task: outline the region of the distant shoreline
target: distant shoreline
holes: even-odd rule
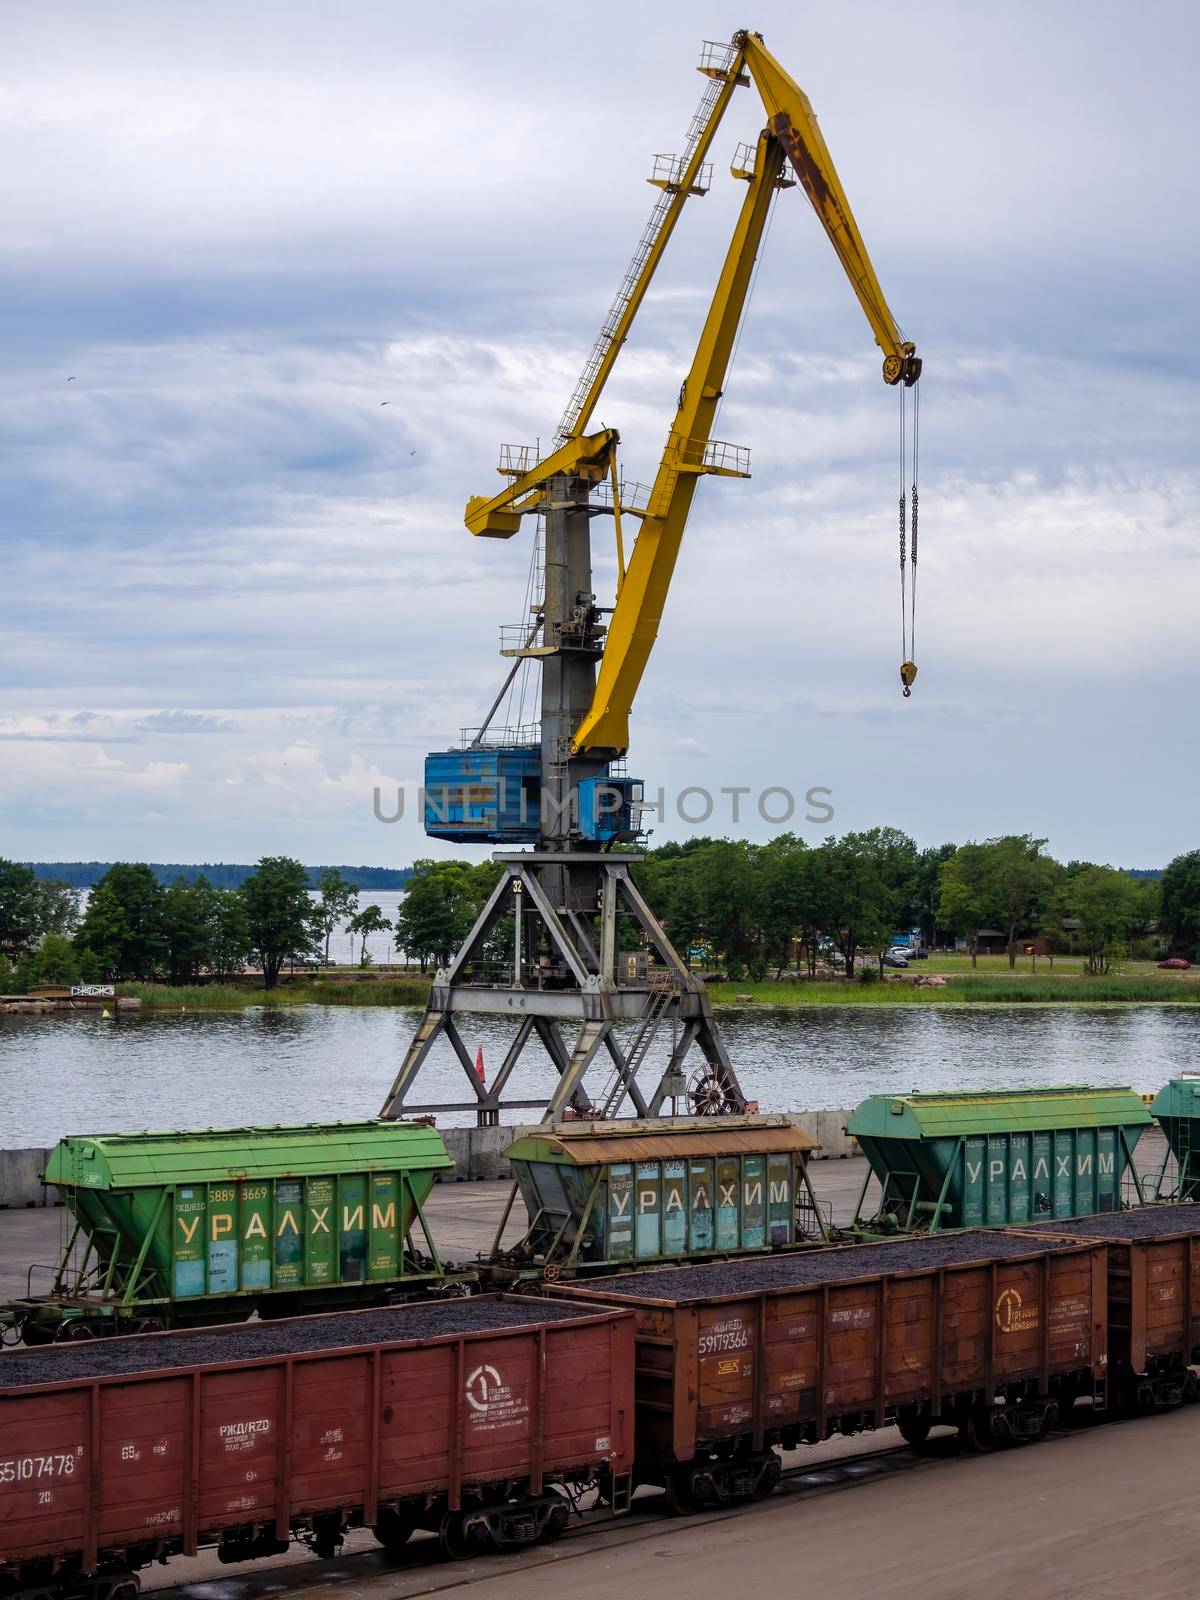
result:
[[[1119,1005],[1200,1006],[1200,981],[1135,976],[1019,975],[952,976],[942,988],[922,988],[903,981],[869,983],[809,980],[774,983],[715,983],[708,986],[716,1010],[747,1008],[886,1007],[989,1005]],[[118,984],[118,994],[141,998],[142,1014],[188,1011],[235,1011],[257,1006],[282,1007],[316,1004],[364,1006],[425,1006],[432,978],[414,973],[403,978],[339,977],[285,981],[273,991],[236,983],[175,987],[157,984]]]
[[[203,875],[215,888],[238,888],[256,869],[256,865],[243,863],[201,863],[147,863],[159,883],[166,888],[181,878],[190,885]],[[398,868],[344,865],[332,868],[322,865],[305,866],[311,890],[318,890],[320,873],[334,870],[361,892],[405,890],[412,875],[412,867]],[[115,863],[107,862],[30,862],[25,863],[39,879],[61,882],[78,889],[91,889]]]

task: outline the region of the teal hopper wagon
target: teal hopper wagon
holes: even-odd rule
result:
[[[417,1123],[363,1121],[311,1125],[66,1137],[52,1153],[44,1178],[59,1189],[72,1223],[55,1267],[30,1269],[26,1300],[10,1303],[8,1320],[19,1325],[26,1343],[174,1327],[343,1308],[407,1297],[443,1283],[445,1274],[422,1210],[437,1176],[453,1167],[437,1130]],[[33,1293],[37,1271],[50,1274],[46,1293]]]
[[[1191,1202],[1200,1199],[1200,1076],[1182,1076],[1171,1080],[1156,1096],[1151,1106],[1151,1113],[1160,1125],[1167,1143],[1167,1151],[1155,1182],[1155,1198]]]
[[[869,1163],[852,1226],[865,1235],[1016,1225],[1043,1219],[1075,1217],[1120,1210],[1126,1173],[1140,1204],[1144,1199],[1134,1160],[1136,1141],[1152,1119],[1140,1097],[1128,1088],[1066,1087],[1034,1090],[873,1096],[862,1102],[851,1115],[845,1130],[856,1138]]]
[[[810,1185],[806,1162],[817,1144],[787,1118],[754,1115],[688,1119],[569,1123],[535,1129],[522,1136],[506,1151],[515,1179],[492,1254],[492,1274],[502,1277],[507,1268],[516,1279],[532,1271],[552,1280],[588,1272],[769,1251],[827,1240],[827,1230]],[[529,1224],[519,1244],[503,1249],[500,1242],[518,1194],[524,1202]]]

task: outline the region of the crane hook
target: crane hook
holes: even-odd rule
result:
[[[900,588],[902,620],[902,661],[900,673],[904,697],[909,699],[918,669],[910,654],[915,655],[916,590],[918,530],[919,390],[914,390],[913,403],[911,508],[911,524],[908,517],[909,500],[906,491],[906,451],[907,439],[905,393],[903,387],[900,391],[900,455],[899,546]],[[911,568],[912,572],[911,603],[906,593],[906,578],[909,561],[908,546],[908,531],[911,525]]]

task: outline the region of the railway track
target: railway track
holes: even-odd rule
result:
[[[381,1595],[385,1584],[388,1600],[414,1600],[417,1596],[447,1592],[644,1541],[675,1538],[714,1521],[751,1516],[779,1508],[783,1502],[816,1499],[888,1477],[969,1462],[952,1431],[940,1430],[918,1449],[905,1444],[889,1429],[896,1442],[865,1449],[867,1435],[788,1453],[780,1481],[771,1497],[688,1518],[668,1517],[660,1490],[641,1492],[628,1515],[616,1520],[603,1511],[586,1510],[557,1542],[455,1563],[446,1563],[434,1538],[416,1536],[401,1561],[389,1561],[368,1532],[351,1534],[341,1557],[317,1563],[302,1547],[294,1546],[291,1554],[231,1573],[211,1556],[195,1558],[207,1572],[184,1583],[170,1583],[168,1573],[178,1573],[178,1559],[157,1584],[151,1572],[142,1573],[142,1588],[163,1600],[276,1600],[284,1589],[314,1599],[334,1590],[348,1600]],[[1047,1443],[1076,1438],[1081,1429],[1056,1430]]]
[[[788,1453],[778,1485],[770,1497],[689,1518],[668,1517],[661,1492],[649,1489],[638,1496],[630,1514],[615,1521],[602,1511],[586,1510],[557,1542],[456,1563],[446,1563],[434,1538],[417,1536],[401,1561],[389,1561],[368,1532],[353,1533],[337,1560],[317,1562],[299,1545],[287,1555],[234,1572],[217,1564],[212,1554],[195,1559],[206,1571],[184,1583],[171,1583],[166,1570],[159,1584],[151,1572],[142,1573],[143,1592],[153,1592],[159,1600],[277,1600],[284,1591],[315,1600],[335,1591],[346,1600],[375,1600],[385,1592],[388,1600],[409,1600],[477,1585],[642,1542],[678,1538],[714,1522],[750,1517],[780,1509],[782,1505],[835,1495],[885,1478],[952,1467],[956,1463],[968,1471],[976,1458],[962,1449],[953,1430],[937,1430],[922,1447],[908,1446],[889,1429],[894,1441],[867,1449],[866,1434]],[[1038,1448],[1040,1452],[1081,1441],[1096,1431],[1087,1422],[1068,1428],[1056,1428]],[[1150,1417],[1103,1422],[1104,1431],[1116,1433],[1154,1423]],[[1003,1451],[1005,1455],[1035,1447],[1017,1444]],[[178,1560],[168,1572],[178,1573]]]

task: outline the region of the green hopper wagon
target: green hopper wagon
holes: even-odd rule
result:
[[[873,1096],[859,1104],[845,1127],[858,1141],[869,1163],[854,1220],[855,1231],[866,1234],[1017,1225],[1043,1218],[1068,1218],[1120,1210],[1123,1180],[1128,1170],[1139,1201],[1144,1199],[1133,1156],[1137,1140],[1152,1120],[1140,1097],[1128,1088],[1065,1087],[1036,1090]],[[878,1204],[868,1204],[873,1178],[878,1184]]]
[[[1190,1077],[1172,1078],[1156,1096],[1150,1108],[1153,1116],[1161,1126],[1169,1148],[1155,1183],[1156,1198],[1190,1202],[1200,1198],[1200,1076]]]
[[[551,1279],[580,1272],[778,1249],[827,1236],[809,1181],[806,1162],[816,1143],[785,1117],[742,1116],[663,1121],[585,1122],[542,1127],[517,1139],[507,1152],[515,1180],[493,1251],[493,1268],[534,1269]],[[499,1244],[518,1193],[524,1201],[530,1224],[519,1245],[503,1250]]]
[[[28,1298],[8,1307],[26,1342],[239,1320],[255,1312],[267,1317],[377,1303],[396,1293],[439,1283],[445,1276],[422,1210],[437,1176],[454,1165],[433,1127],[388,1120],[323,1124],[66,1137],[51,1154],[44,1180],[58,1187],[73,1222],[45,1294],[34,1296],[31,1268]]]

